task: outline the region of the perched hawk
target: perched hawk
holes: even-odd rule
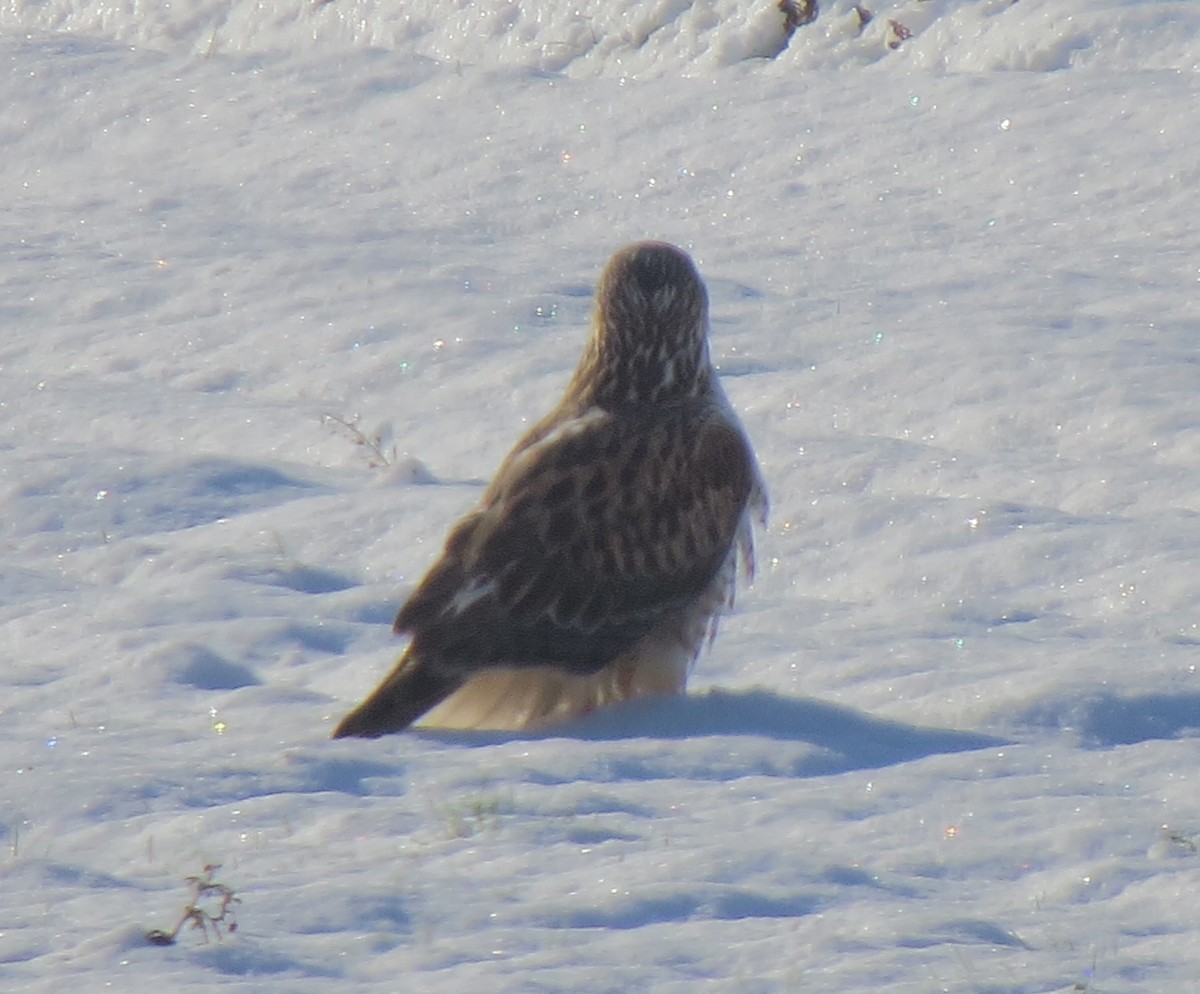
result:
[[[753,451],[709,361],[707,292],[688,254],[666,243],[642,241],[616,252],[599,281],[591,339],[562,400],[509,453],[478,505],[449,534],[441,557],[399,611],[394,630],[411,638],[398,664],[369,698],[342,720],[333,735],[374,737],[404,729],[421,717],[425,726],[515,730],[536,727],[639,695],[682,692],[692,663],[732,597],[739,558],[748,578],[753,570],[752,517],[765,517],[766,499]]]

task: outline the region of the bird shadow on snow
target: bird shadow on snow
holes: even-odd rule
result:
[[[758,690],[736,692],[715,690],[696,695],[646,698],[606,708],[584,718],[559,724],[542,732],[514,734],[419,729],[421,736],[462,745],[486,745],[515,740],[574,739],[589,741],[648,740],[689,740],[734,736],[811,744],[819,751],[804,764],[804,775],[819,775],[889,766],[931,756],[1009,745],[1005,739],[974,732],[916,726],[877,718],[845,707]]]

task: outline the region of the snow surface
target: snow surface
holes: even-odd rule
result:
[[[899,0],[871,6],[870,23],[838,0],[788,38],[775,3],[614,0],[589,14],[562,2],[187,0],[163,3],[7,0],[0,4],[0,535],[0,988],[13,991],[830,992],[1200,992],[1200,582],[1200,224],[1200,4],[1124,0]],[[760,572],[695,675],[693,696],[618,709],[540,737],[424,733],[331,743],[329,730],[394,661],[390,617],[518,434],[557,398],[584,342],[593,281],[612,250],[641,236],[674,240],[694,253],[713,295],[713,348],[772,488],[773,521],[759,543]],[[188,898],[184,879],[211,863],[240,899],[236,934],[152,947],[143,932],[173,926]],[[379,443],[387,465],[356,443],[348,423]]]

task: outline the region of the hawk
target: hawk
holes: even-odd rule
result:
[[[521,439],[501,465],[478,505],[451,530],[440,558],[400,609],[393,629],[411,640],[397,665],[376,690],[338,724],[333,737],[374,737],[403,730],[419,719],[429,727],[516,730],[535,728],[640,695],[683,693],[689,670],[732,598],[740,560],[747,580],[753,575],[753,519],[765,521],[766,495],[752,447],[717,378],[708,350],[707,291],[689,255],[672,245],[649,241],[627,245],[612,257],[599,280],[590,341],[560,403]]]

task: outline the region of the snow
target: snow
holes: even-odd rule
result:
[[[788,38],[774,2],[610,3],[587,15],[566,3],[180,0],[171,4],[8,0],[1,5],[0,293],[0,975],[7,990],[506,991],[1146,992],[1196,989],[1200,730],[1200,361],[1197,349],[1200,6],[1151,0],[899,0],[874,5],[869,23],[838,0]],[[758,570],[682,700],[640,702],[540,736],[417,734],[331,743],[328,732],[393,663],[390,617],[516,437],[561,391],[583,344],[595,277],[614,248],[642,236],[673,240],[693,252],[713,296],[713,352],[762,463],[773,501]],[[152,947],[145,930],[172,928],[206,863],[238,896],[236,933]],[[889,20],[913,35],[890,49]]]

